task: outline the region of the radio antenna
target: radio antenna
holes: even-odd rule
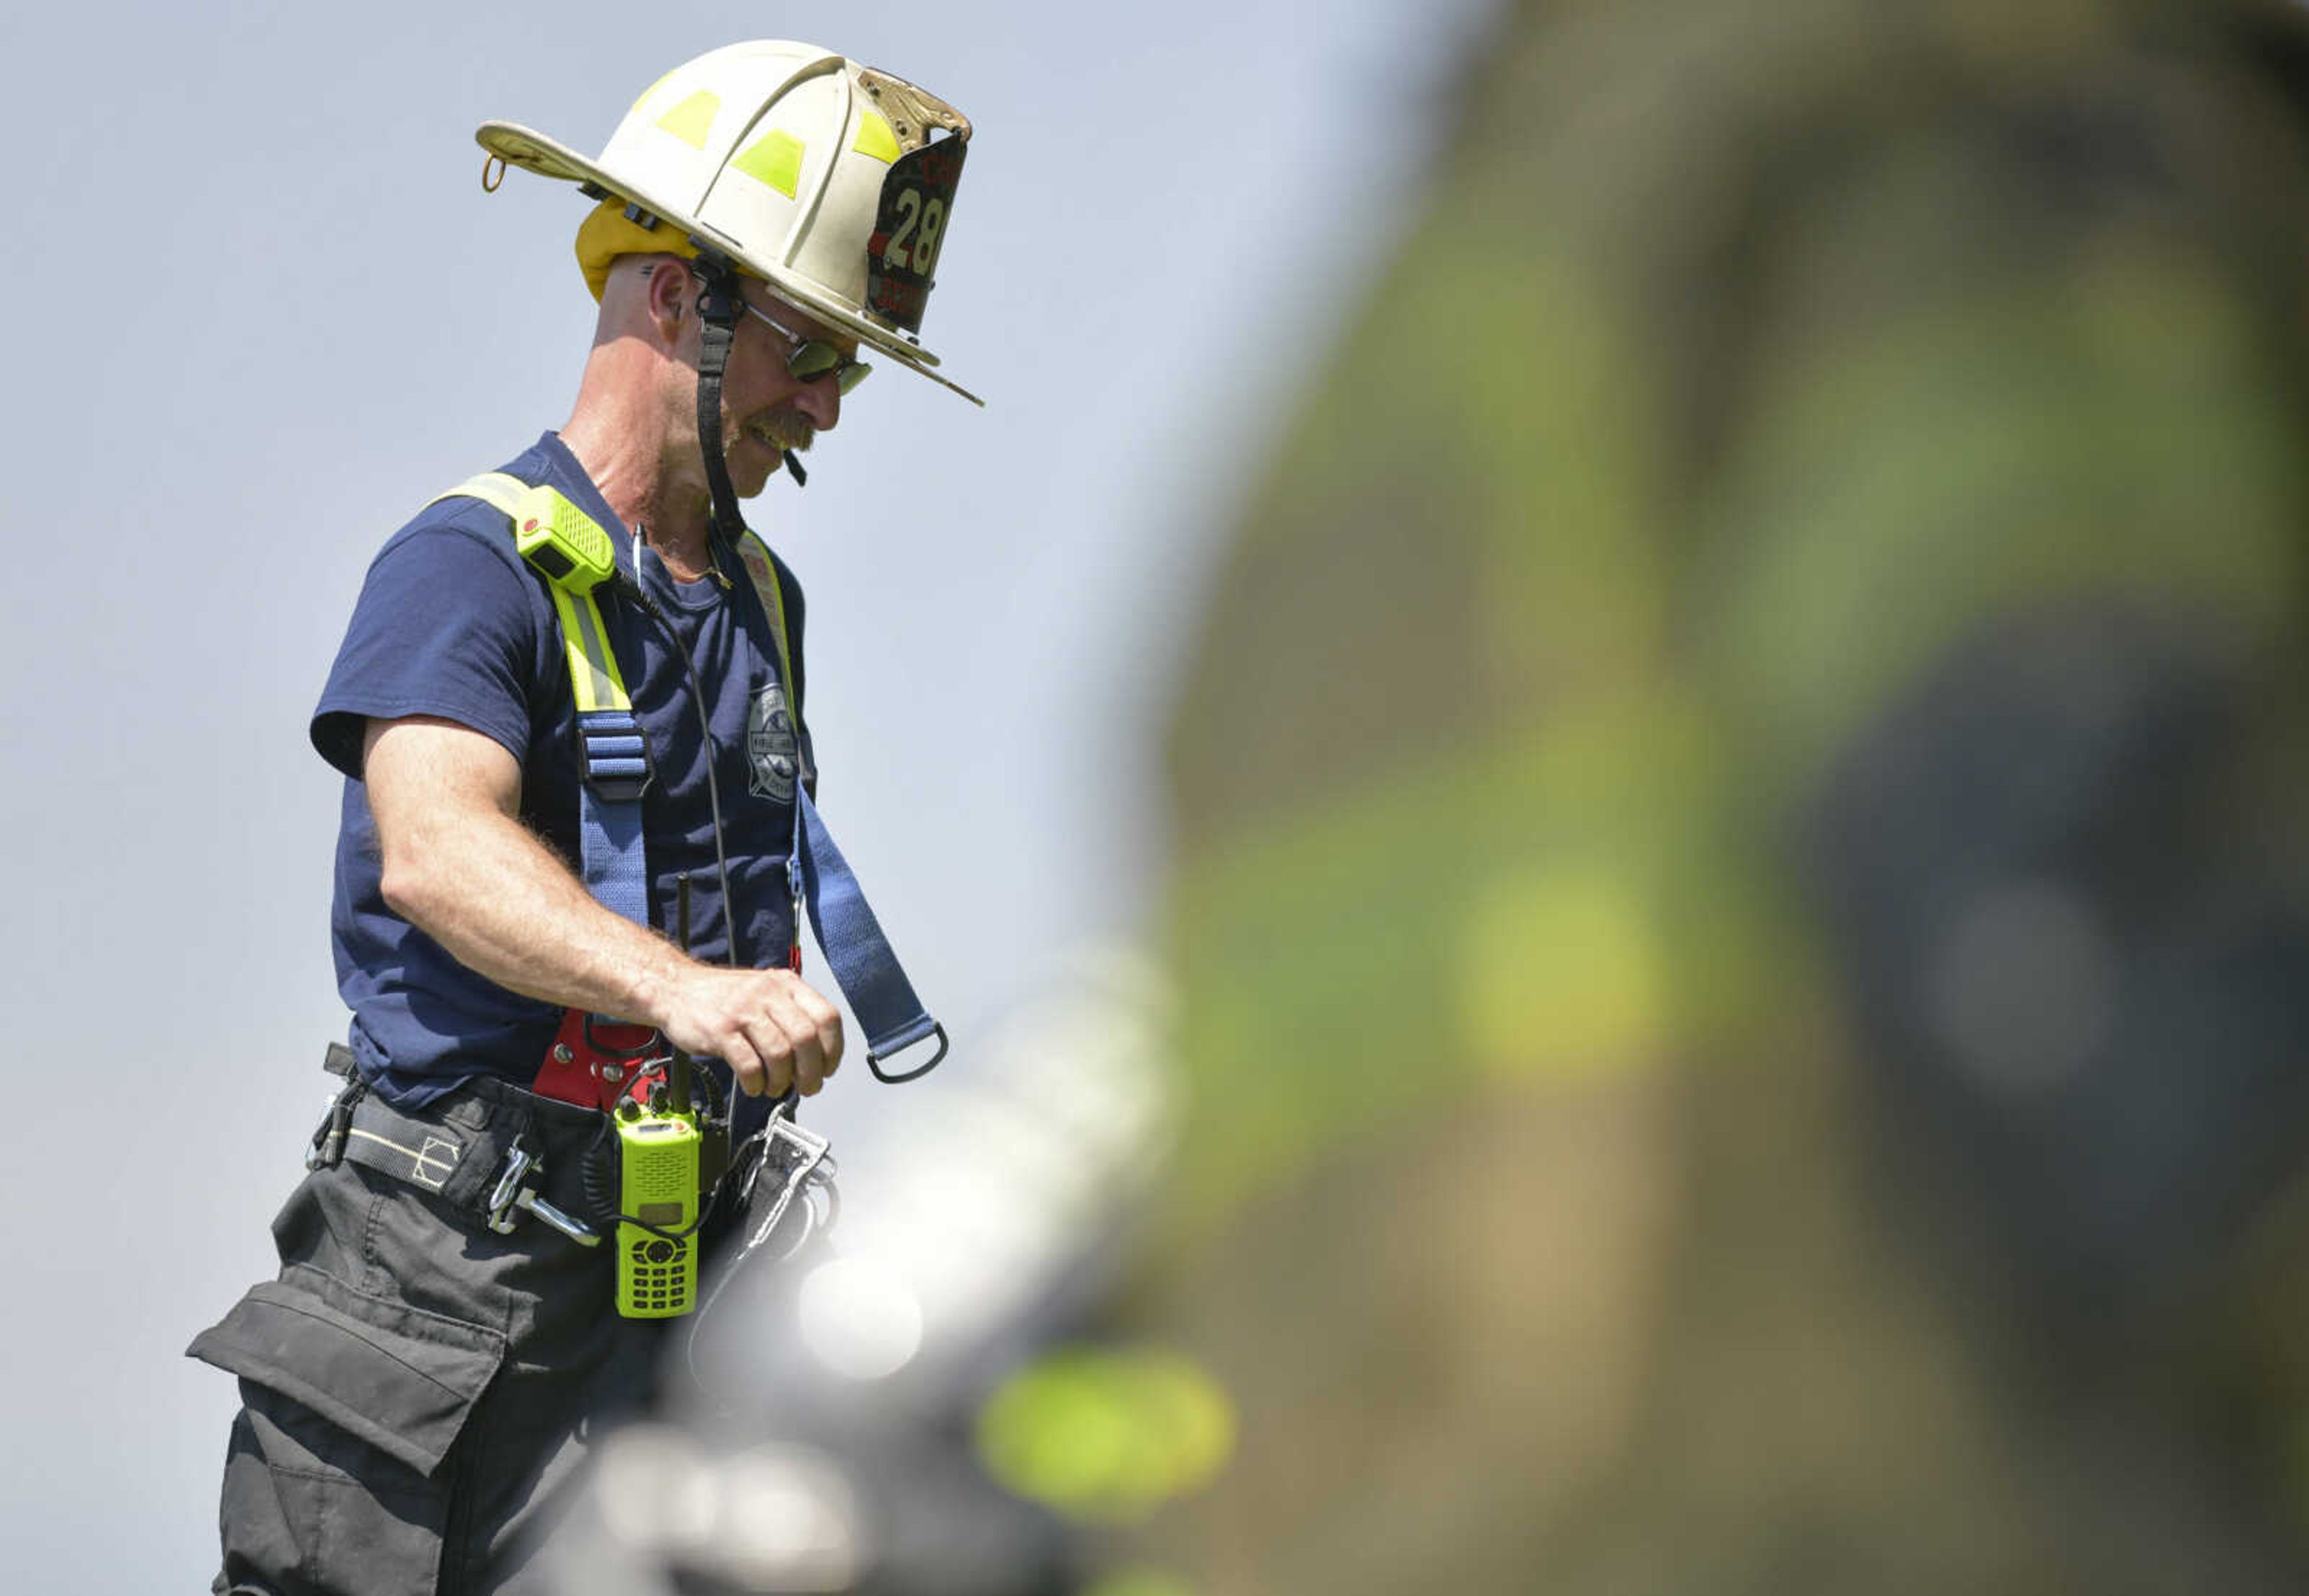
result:
[[[692,1083],[692,1060],[678,1045],[671,1047],[667,1076],[670,1112],[685,1115],[690,1112]],[[688,872],[679,872],[676,881],[676,941],[685,956],[689,952],[691,890]]]

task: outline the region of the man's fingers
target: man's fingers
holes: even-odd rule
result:
[[[719,1054],[731,1070],[739,1089],[749,1097],[761,1096],[765,1087],[765,1068],[750,1040],[741,1029],[731,1033],[728,1040],[719,1046]]]
[[[818,992],[781,972],[778,985],[764,1004],[767,1019],[777,1028],[791,1071],[791,1083],[805,1096],[815,1095],[839,1064],[843,1044],[840,1014]]]
[[[838,1068],[843,1054],[844,1036],[840,1012],[824,996],[807,985],[796,983],[796,997],[798,1005],[813,1028],[823,1062],[823,1076],[830,1077]]]
[[[748,1020],[745,1029],[747,1038],[759,1062],[756,1080],[752,1084],[752,1094],[783,1095],[791,1084],[791,1045],[783,1028],[767,1014],[757,1014]]]
[[[796,995],[808,990],[798,986],[773,1008],[774,1016],[783,1028],[791,1047],[793,1083],[804,1096],[815,1095],[822,1086],[826,1071],[824,1048],[819,1026]]]
[[[791,1087],[799,1087],[805,1096],[816,1093],[823,1080],[823,1052],[816,1027],[808,1020],[798,1005],[781,994],[765,1004],[762,1012],[748,1026],[748,1035],[765,1064],[770,1091],[780,1095]]]
[[[825,996],[784,971],[750,972],[741,983],[718,971],[713,976],[731,984],[718,986],[713,1002],[722,1017],[706,1053],[718,1054],[730,1067],[739,1088],[749,1096],[780,1095],[796,1087],[805,1095],[814,1095],[839,1066],[845,1045],[841,1013]]]

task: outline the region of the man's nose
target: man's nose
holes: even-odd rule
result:
[[[841,408],[841,395],[835,375],[829,372],[802,385],[795,398],[796,408],[820,431],[830,430],[838,424]]]

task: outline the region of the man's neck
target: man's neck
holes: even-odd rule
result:
[[[603,351],[597,348],[572,413],[559,435],[624,525],[642,527],[647,541],[678,580],[699,580],[713,568],[709,533],[711,498],[703,485],[665,468],[667,431],[661,418],[615,372],[601,369]]]

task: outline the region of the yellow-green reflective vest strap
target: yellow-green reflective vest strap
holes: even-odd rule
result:
[[[630,710],[630,701],[598,605],[591,593],[573,594],[549,582],[548,585],[558,615],[576,709],[583,712],[603,708]],[[428,505],[460,496],[477,498],[511,517],[530,485],[506,473],[482,473],[429,500]]]
[[[781,683],[789,698],[789,710],[799,724],[801,715],[799,687],[792,672],[783,587],[765,544],[749,530],[745,533],[740,548],[740,560],[768,618],[777,650]]]
[[[581,713],[601,709],[630,710],[630,700],[609,644],[601,613],[591,593],[572,594],[557,585],[549,587],[560,620],[576,709]]]
[[[428,501],[428,507],[454,497],[467,496],[481,499],[509,516],[513,516],[519,497],[526,490],[527,484],[506,473],[491,472],[479,474]]]

